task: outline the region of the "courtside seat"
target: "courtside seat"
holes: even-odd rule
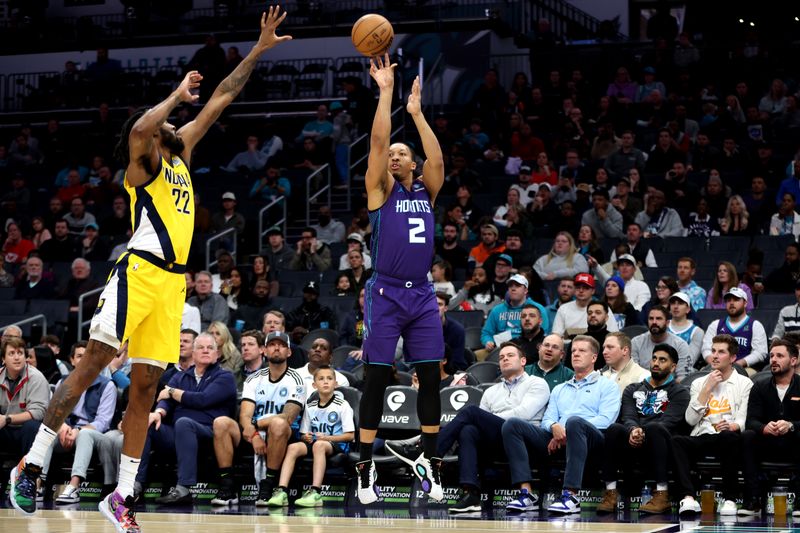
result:
[[[500,375],[499,363],[485,361],[483,362],[479,362],[474,364],[467,369],[467,373],[477,380],[480,384],[489,383],[494,383]]]

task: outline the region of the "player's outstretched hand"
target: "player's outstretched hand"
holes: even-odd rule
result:
[[[195,94],[191,91],[198,89],[203,78],[203,76],[197,71],[194,70],[187,73],[177,90],[178,94],[182,102],[191,103],[196,103],[199,99],[199,94]]]
[[[393,88],[394,82],[394,70],[398,64],[391,62],[387,51],[382,59],[379,55],[370,59],[370,74],[377,84],[380,89],[389,89]]]
[[[263,51],[267,50],[280,43],[293,39],[290,35],[277,36],[276,31],[287,15],[286,11],[281,12],[280,6],[270,6],[267,13],[262,13],[261,22],[261,31],[258,43],[259,48]]]
[[[415,116],[421,113],[421,89],[419,75],[414,80],[411,90],[409,94],[406,108],[407,112],[413,116]]]

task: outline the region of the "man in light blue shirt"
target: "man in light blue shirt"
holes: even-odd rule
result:
[[[531,473],[529,459],[529,450],[536,457],[542,459],[566,448],[566,466],[562,496],[547,508],[549,512],[568,514],[580,512],[580,501],[576,493],[581,488],[584,467],[590,453],[602,451],[604,442],[603,431],[617,420],[621,403],[619,391],[613,381],[604,378],[593,368],[600,348],[595,338],[579,334],[572,342],[572,361],[575,374],[573,378],[554,388],[540,427],[518,418],[510,418],[504,424],[502,430],[503,442],[511,471],[512,483],[520,486],[520,495],[506,506],[509,511],[526,511],[536,509],[538,503],[531,495]]]

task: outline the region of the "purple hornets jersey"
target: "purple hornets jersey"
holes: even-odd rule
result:
[[[752,338],[753,334],[752,325],[752,319],[749,315],[744,322],[737,329],[733,329],[730,324],[728,318],[718,320],[717,335],[724,334],[728,334],[734,337],[739,345],[737,353],[737,360],[742,359],[750,354],[752,350]]]
[[[373,270],[379,274],[403,280],[418,280],[427,279],[434,254],[434,216],[429,194],[422,181],[418,179],[413,181],[410,191],[406,190],[397,180],[386,202],[378,209],[369,213],[372,230],[371,253]]]

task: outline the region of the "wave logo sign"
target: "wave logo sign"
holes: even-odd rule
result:
[[[450,403],[454,410],[458,411],[467,403],[469,399],[469,394],[465,391],[461,391],[457,390],[451,394],[449,399]]]
[[[406,399],[406,395],[401,391],[393,391],[387,398],[387,402],[389,407],[393,412],[398,410],[402,406]]]

